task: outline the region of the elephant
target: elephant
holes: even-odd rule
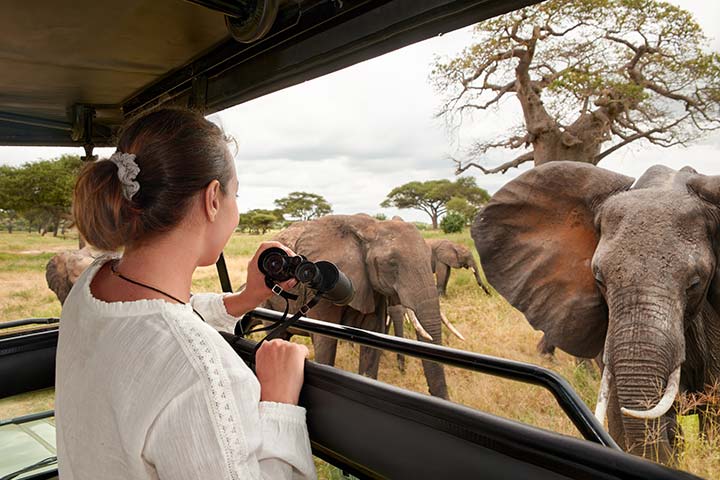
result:
[[[463,245],[444,239],[427,239],[426,241],[431,249],[431,263],[432,269],[437,277],[437,287],[439,295],[445,296],[451,272],[451,268],[461,268],[470,269],[473,273],[478,284],[482,288],[485,293],[489,295],[490,291],[483,281],[471,250]]]
[[[84,271],[102,252],[97,251],[89,246],[85,246],[78,250],[66,251],[57,254],[50,259],[46,266],[46,279],[48,286],[56,295],[62,305],[74,284],[77,279]]]
[[[324,300],[307,312],[309,317],[384,333],[386,329],[387,306],[401,304],[414,312],[427,337],[418,332],[417,339],[441,345],[442,340],[441,317],[439,299],[430,265],[430,250],[415,225],[397,221],[380,221],[369,216],[368,215],[328,215],[314,220],[295,223],[277,235],[275,239],[312,261],[325,260],[332,262],[349,277],[355,287],[355,295],[349,306],[339,307]],[[448,399],[444,368],[435,362],[422,361],[430,393],[435,396]],[[312,334],[316,362],[333,365],[335,360],[337,340]],[[361,346],[359,373],[377,378],[380,351]],[[285,300],[274,296],[265,306],[280,311],[284,310]],[[293,289],[303,297],[302,285]],[[293,301],[292,308],[296,311],[300,304]]]
[[[720,269],[717,261],[720,248],[720,177],[701,175],[688,166],[676,171],[664,166],[652,166],[638,180],[585,163],[557,161],[527,171],[501,188],[474,221],[471,232],[490,284],[528,319],[533,327],[544,332],[544,341],[577,357],[592,358],[601,355],[602,379],[595,413],[602,423],[606,415],[610,434],[626,451],[664,462],[671,459],[675,432],[674,399],[679,391],[698,392],[720,380]],[[646,427],[652,428],[652,438],[647,439]]]

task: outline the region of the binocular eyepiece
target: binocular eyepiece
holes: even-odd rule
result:
[[[290,256],[282,249],[277,247],[271,247],[262,252],[258,260],[259,270],[264,274],[268,286],[286,281],[293,278],[313,289],[323,298],[337,305],[348,305],[354,296],[354,288],[350,279],[341,272],[333,263],[325,261],[312,262],[302,255]]]

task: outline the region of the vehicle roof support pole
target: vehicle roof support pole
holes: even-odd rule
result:
[[[73,106],[72,113],[73,121],[71,135],[72,140],[76,142],[82,142],[85,152],[85,156],[81,158],[84,161],[95,161],[98,157],[93,154],[94,145],[93,138],[94,119],[96,114],[94,106],[77,104]]]

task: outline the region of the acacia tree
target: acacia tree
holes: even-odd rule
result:
[[[70,219],[70,214],[73,188],[77,174],[82,164],[80,157],[75,155],[64,155],[56,159],[27,163],[19,167],[3,167],[0,171],[0,211],[6,212],[11,221],[19,216],[24,217],[30,225],[36,224],[41,232],[52,229],[56,237],[60,226]],[[8,223],[8,230],[12,231],[12,224]]]
[[[17,197],[20,190],[20,184],[18,180],[18,169],[8,166],[0,166],[0,219],[5,223],[8,233],[12,234],[15,222],[18,218],[18,210]]]
[[[489,194],[483,189],[477,186],[474,177],[461,177],[454,182],[444,179],[421,182],[417,181],[410,182],[393,189],[381,204],[383,208],[393,207],[404,209],[415,209],[423,211],[430,216],[433,229],[438,229],[438,218],[447,211],[447,203],[454,198],[461,198],[478,207],[489,200]]]
[[[687,144],[709,131],[720,128],[720,54],[706,51],[707,40],[690,12],[658,0],[551,0],[477,24],[475,28],[476,42],[456,57],[446,61],[436,61],[430,80],[447,97],[438,114],[446,118],[451,125],[459,125],[465,114],[497,108],[506,96],[515,95],[522,109],[522,123],[507,137],[476,141],[468,150],[466,159],[456,160],[458,174],[473,165],[486,173],[498,173],[531,161],[538,165],[554,160],[572,160],[595,164],[618,149],[640,140],[664,147]],[[518,157],[495,168],[486,168],[478,162],[486,152],[496,148],[524,149]]]
[[[238,227],[243,231],[247,231],[250,233],[264,234],[271,228],[283,220],[282,213],[278,210],[254,209],[239,215],[239,220]]]
[[[277,207],[285,214],[287,214],[290,218],[304,221],[323,216],[332,213],[332,207],[322,196],[317,194],[304,192],[292,192],[286,197],[279,199],[274,202]]]

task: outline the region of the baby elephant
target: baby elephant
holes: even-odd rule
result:
[[[483,281],[480,275],[479,269],[470,249],[461,244],[455,243],[445,239],[427,239],[426,242],[432,251],[431,260],[432,271],[436,274],[437,280],[437,288],[439,295],[445,296],[451,272],[451,268],[463,268],[472,270],[478,284],[486,294],[490,294],[489,288]]]

